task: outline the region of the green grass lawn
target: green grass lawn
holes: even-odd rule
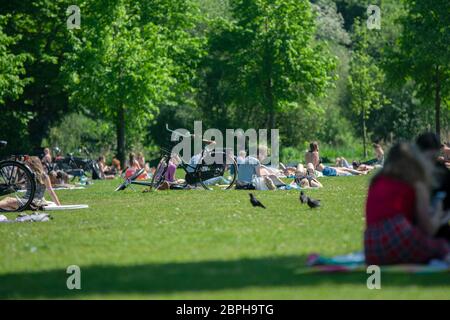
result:
[[[306,256],[314,251],[328,256],[362,250],[363,208],[368,181],[367,177],[323,178],[324,189],[308,192],[314,197],[322,200],[323,207],[314,211],[299,205],[297,191],[265,191],[255,192],[259,199],[267,206],[267,210],[250,207],[247,191],[162,191],[144,194],[130,190],[113,192],[119,181],[100,181],[84,190],[58,191],[62,202],[68,204],[87,203],[91,209],[53,213],[54,220],[44,223],[0,224],[0,298],[73,298],[222,299],[308,299],[312,298],[341,299],[367,298],[372,299],[395,298],[450,298],[450,278],[448,274],[414,274],[382,273],[382,290],[369,290],[366,286],[367,273],[331,274],[316,274],[304,267]],[[81,290],[67,290],[66,285],[66,267],[77,264],[81,269]],[[7,214],[11,219],[16,214]]]

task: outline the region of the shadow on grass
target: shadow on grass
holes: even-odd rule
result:
[[[0,298],[74,298],[92,294],[125,294],[129,293],[148,294],[163,294],[190,291],[212,291],[230,289],[239,289],[247,287],[269,287],[286,286],[296,287],[320,285],[328,285],[332,286],[349,284],[358,285],[366,289],[367,274],[363,272],[333,274],[317,273],[311,273],[304,265],[305,257],[299,256],[289,256],[287,257],[272,257],[234,260],[230,261],[210,261],[179,263],[153,264],[126,266],[109,265],[101,266],[81,266],[81,280],[82,290],[68,290],[66,286],[67,277],[66,270],[54,270],[28,273],[24,272],[0,275]],[[426,274],[418,275],[390,273],[383,275],[383,286],[403,286],[412,285],[424,287],[441,286],[450,286],[450,277],[446,274]]]

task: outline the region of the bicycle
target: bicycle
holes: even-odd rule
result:
[[[177,155],[166,149],[162,149],[162,154],[151,180],[152,182],[135,180],[144,173],[144,169],[137,170],[133,175],[128,178],[120,185],[116,189],[116,191],[121,191],[127,188],[130,184],[145,186],[149,187],[149,191],[158,189],[166,179],[166,175],[170,161],[176,157],[179,163],[177,167],[185,172],[185,176],[184,183],[173,185],[177,188],[182,189],[200,184],[205,190],[212,190],[211,185],[220,180],[223,183],[219,185],[221,189],[226,190],[232,188],[236,180],[237,174],[237,164],[235,160],[231,149],[218,149],[216,148],[210,149],[206,146],[202,148],[201,153],[193,157],[189,164]],[[175,134],[175,143],[180,137],[187,138],[195,138],[195,135],[189,134],[182,134],[169,128],[166,123],[166,130]],[[224,176],[227,171],[229,176],[226,179]],[[220,159],[220,161],[215,160]]]
[[[0,202],[8,197],[15,198],[17,201],[18,207],[9,209],[0,207],[0,212],[19,212],[28,209],[32,201],[33,201],[36,189],[36,183],[34,174],[30,168],[22,162],[25,157],[14,156],[9,159],[0,161]],[[0,147],[5,147],[7,143],[6,141],[0,141]]]
[[[53,171],[63,171],[69,175],[73,176],[72,181],[77,177],[81,178],[88,175],[85,173],[91,172],[92,179],[100,179],[100,171],[99,166],[97,161],[91,159],[91,155],[87,149],[84,147],[79,150],[84,152],[88,158],[76,157],[71,153],[67,154],[66,158],[58,159],[48,167],[48,172]]]

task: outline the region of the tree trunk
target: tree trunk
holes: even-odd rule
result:
[[[366,127],[365,110],[363,106],[362,111],[362,125],[363,143],[363,147],[364,159],[368,158],[367,157],[367,148],[366,143],[367,145],[366,138]]]
[[[120,162],[122,167],[125,167],[125,114],[124,107],[120,106],[118,111],[116,128],[117,130],[117,158]]]
[[[440,109],[441,99],[441,84],[439,66],[437,66],[436,69],[436,77],[435,82],[436,80],[435,87],[435,126],[436,134],[440,141],[440,134],[441,128],[440,117],[441,107]]]
[[[272,90],[271,80],[269,80],[268,89],[268,94],[269,114],[269,118],[268,129],[275,129],[276,123],[276,115]]]

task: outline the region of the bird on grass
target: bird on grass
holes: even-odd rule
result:
[[[320,200],[316,200],[309,197],[302,191],[300,193],[300,198],[299,198],[301,203],[304,204],[306,203],[311,209],[315,208],[320,207]]]
[[[320,200],[316,200],[309,197],[307,197],[307,205],[312,209],[319,207],[320,207],[321,203],[320,205]]]
[[[260,201],[255,198],[255,196],[251,193],[249,193],[250,199],[250,201],[253,207],[260,207],[266,209],[266,208]]]
[[[304,193],[302,190],[300,193],[300,198],[299,198],[301,203],[303,203],[301,204],[307,203],[308,198]]]

